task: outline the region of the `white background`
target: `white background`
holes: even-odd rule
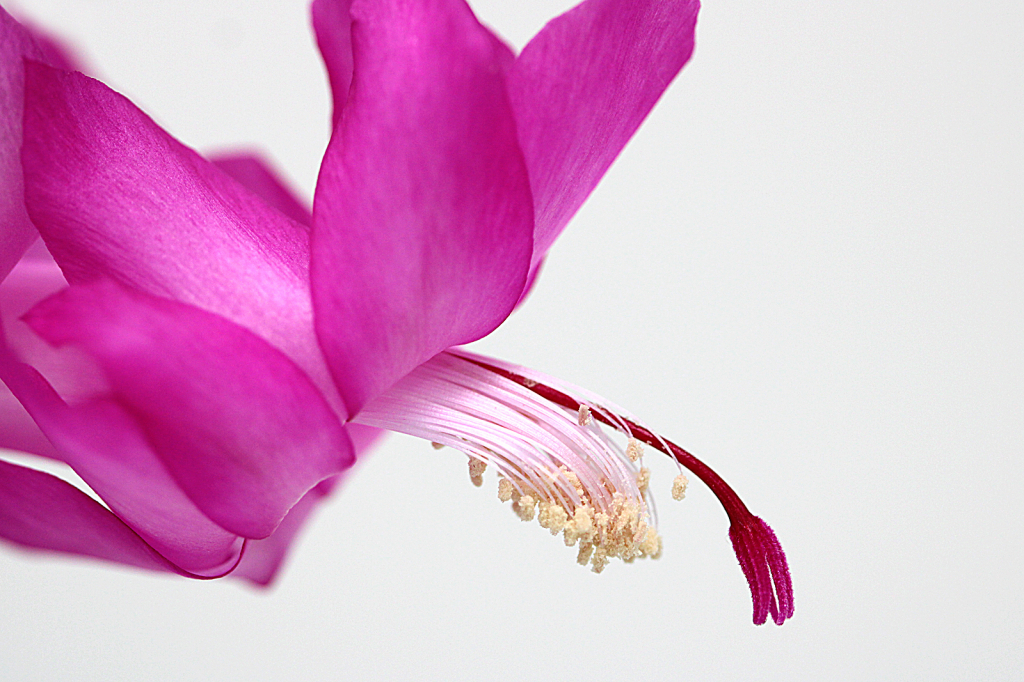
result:
[[[481,491],[470,486],[463,456],[394,436],[364,461],[306,532],[274,589],[263,594],[234,581],[196,582],[0,548],[0,677],[6,680],[574,679],[815,680],[848,679],[1010,680],[1024,677],[1022,553],[1022,298],[1024,12],[1016,1],[709,1],[699,20],[697,53],[557,245],[528,304],[477,348],[589,388],[624,406],[713,465],[777,531],[792,563],[797,616],[782,628],[751,626],[748,591],[727,539],[727,520],[710,493],[695,483],[683,504],[668,498],[672,466],[654,462],[666,554],[659,562],[616,563],[598,577],[575,565],[573,553],[533,524],[521,524],[496,498],[493,477]],[[301,1],[19,0],[21,12],[56,30],[84,52],[96,73],[137,102],[183,141],[202,150],[257,142],[309,197],[328,134],[328,95]],[[568,1],[474,2],[480,16],[519,47]]]

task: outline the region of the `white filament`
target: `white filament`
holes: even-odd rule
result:
[[[465,353],[449,351],[439,354],[411,372],[383,394],[365,406],[354,422],[399,432],[449,446],[487,463],[510,481],[520,495],[535,494],[572,512],[575,508],[589,504],[599,511],[611,510],[615,492],[631,500],[648,516],[644,493],[637,486],[638,468],[595,422],[581,427],[578,413],[553,404],[526,387],[473,363],[472,358],[551,386],[553,380],[520,367]],[[587,400],[589,406],[629,431],[621,419],[598,400]],[[569,471],[577,476],[588,499],[583,499],[568,476]]]

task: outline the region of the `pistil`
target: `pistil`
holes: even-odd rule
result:
[[[554,387],[537,380],[536,376],[526,377],[507,367],[491,363],[481,356],[462,354],[465,359],[536,393],[547,401],[595,420],[626,434],[631,439],[626,451],[632,461],[639,459],[633,444],[638,440],[666,454],[695,475],[714,493],[726,512],[730,521],[729,535],[736,555],[751,591],[755,624],[764,624],[769,614],[778,626],[794,614],[793,587],[785,554],[773,530],[760,518],[752,514],[734,490],[714,471],[690,452],[658,435],[629,417],[611,411],[599,405],[589,405]],[[672,497],[680,501],[685,493],[687,479],[681,474],[673,482]]]

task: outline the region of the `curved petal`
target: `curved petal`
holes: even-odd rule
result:
[[[33,330],[53,345],[73,344],[84,350],[105,370],[114,398],[133,414],[168,470],[188,497],[211,519],[229,531],[250,539],[270,536],[290,508],[317,482],[350,466],[354,460],[350,442],[337,417],[308,377],[286,356],[249,331],[214,314],[181,303],[124,289],[107,280],[74,286],[37,305],[25,318]]]
[[[54,42],[34,33],[15,20],[0,6],[0,227],[0,280],[8,274],[37,235],[25,209],[23,176],[20,156],[24,97],[24,72],[23,61],[25,57],[62,66],[66,63],[62,53]]]
[[[337,489],[351,469],[341,474],[324,480],[308,492],[291,510],[272,535],[265,539],[249,542],[241,562],[232,575],[246,579],[261,587],[269,586],[277,576],[296,539],[321,503]],[[349,421],[344,427],[352,442],[357,460],[378,444],[387,431]]]
[[[89,556],[109,561],[157,571],[174,570],[137,535],[116,516],[73,486],[49,474],[0,460],[0,537],[27,547]]]
[[[588,0],[552,21],[523,49],[508,77],[508,88],[517,122],[519,138],[529,171],[535,204],[536,233],[533,259],[535,266],[594,187],[692,53],[699,0]]]
[[[25,196],[29,213],[71,284],[107,277],[144,292],[173,298],[214,312],[256,332],[293,358],[329,394],[333,390],[314,335],[308,279],[308,232],[265,203],[193,151],[178,143],[124,98],[97,81],[30,62],[26,64],[24,143]]]
[[[462,0],[429,0],[413,3],[391,0],[355,1],[352,6],[355,71],[349,98],[324,159],[315,196],[311,276],[317,332],[336,383],[351,414],[414,367],[445,348],[474,340],[492,331],[511,312],[525,285],[532,249],[532,200],[507,98],[499,50],[492,35],[480,25]]]
[[[256,152],[215,153],[207,156],[208,160],[269,205],[277,209],[293,221],[305,227],[311,226],[311,212],[265,158]]]
[[[292,508],[273,534],[266,538],[250,542],[246,549],[246,553],[233,575],[247,579],[260,586],[269,586],[279,570],[290,547],[306,522],[320,503],[334,489],[341,476],[327,479],[313,488]]]
[[[351,30],[350,0],[314,0],[311,6],[312,21],[318,47],[327,71],[333,98],[332,124],[337,124],[347,99],[352,78],[353,64]]]
[[[185,571],[200,573],[214,572],[237,559],[240,544],[238,536],[223,529],[206,517],[183,493],[154,452],[133,418],[116,404],[105,400],[94,400],[76,407],[67,406],[41,376],[26,365],[16,361],[6,349],[0,348],[0,377],[32,417],[37,425],[55,447],[56,457],[71,466],[122,520],[158,552]]]
[[[2,415],[0,438],[3,446],[57,459],[69,464],[118,514],[122,520],[166,558],[190,573],[215,571],[238,556],[238,537],[217,526],[198,510],[174,482],[131,418],[113,404],[97,401],[70,409],[44,380],[12,357],[8,348],[48,376],[51,383],[66,396],[96,394],[107,387],[98,367],[78,349],[70,348],[54,349],[32,332],[19,318],[39,301],[67,286],[59,269],[45,249],[36,256],[26,255],[0,286],[0,302],[6,346],[0,347],[0,375],[6,383],[0,388]]]
[[[326,479],[313,488],[293,507],[275,532],[269,538],[249,542],[244,557],[233,575],[245,578],[260,586],[268,586],[276,576],[296,538],[316,509],[330,494],[334,492],[352,469],[337,476]],[[386,431],[350,422],[344,426],[352,441],[357,458],[361,457],[377,444]]]

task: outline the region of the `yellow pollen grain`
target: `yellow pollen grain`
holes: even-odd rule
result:
[[[593,537],[595,530],[589,508],[585,507],[576,507],[573,518],[574,530],[578,537],[590,541]]]
[[[639,511],[635,501],[629,500],[622,505],[620,510],[615,518],[613,529],[614,535],[622,535],[632,527],[639,519]],[[627,534],[632,535],[632,533]]]
[[[475,487],[479,487],[483,485],[483,474],[487,466],[485,462],[474,457],[470,456],[468,462],[469,473],[471,481]]]
[[[568,514],[562,506],[553,504],[548,508],[548,523],[547,527],[550,531],[552,535],[556,535],[564,529],[568,520]]]
[[[574,520],[570,519],[565,524],[563,528],[563,538],[566,546],[572,547],[575,544],[579,537]]]
[[[602,572],[609,562],[607,551],[602,547],[597,547],[593,553],[591,560],[591,568],[594,573],[598,574]]]
[[[536,501],[531,495],[523,495],[514,505],[514,510],[523,521],[532,521],[534,517]]]
[[[575,472],[570,471],[565,474],[566,479],[575,490],[582,500],[585,495],[585,490],[578,476]]]
[[[687,478],[681,473],[673,480],[672,493],[672,498],[677,501],[680,501],[684,498],[688,482]]]
[[[642,495],[646,493],[650,483],[650,470],[646,467],[641,467],[636,476],[637,486]]]
[[[547,529],[548,527],[550,507],[553,505],[549,502],[544,500],[540,500],[537,505],[537,512],[536,517],[540,526]]]
[[[630,438],[627,444],[626,454],[629,459],[634,462],[638,461],[643,455],[643,447],[639,440],[635,438]]]
[[[586,565],[590,559],[594,549],[594,545],[589,542],[581,542],[578,553],[577,560],[578,564],[582,565]]]
[[[641,555],[655,558],[655,555],[660,555],[661,540],[654,528],[648,528],[644,538],[638,548]]]
[[[584,427],[591,425],[593,423],[593,419],[591,411],[589,407],[581,404],[579,408],[578,420],[579,426]]]
[[[498,486],[498,497],[501,502],[507,502],[511,500],[514,492],[514,487],[510,480],[504,478],[500,478]]]
[[[611,510],[611,515],[616,517],[620,515],[624,507],[626,497],[621,492],[614,492]]]
[[[594,516],[595,533],[599,542],[604,542],[608,534],[608,528],[610,520],[610,516],[603,512],[599,512]]]

